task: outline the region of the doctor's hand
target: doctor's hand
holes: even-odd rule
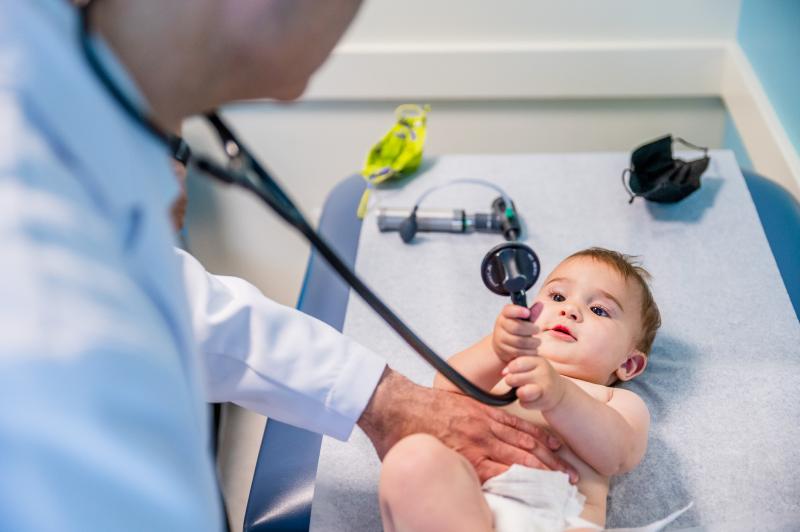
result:
[[[496,320],[492,335],[492,348],[494,352],[501,361],[507,364],[516,358],[522,356],[535,356],[541,341],[532,335],[539,333],[539,327],[534,323],[541,313],[543,306],[538,302],[529,309],[524,306],[509,304],[504,307]]]
[[[571,482],[577,482],[577,471],[553,453],[561,447],[561,441],[551,433],[544,429],[501,410],[489,407],[458,393],[418,386],[399,374],[388,368],[358,423],[372,442],[381,460],[393,445],[401,439],[415,433],[431,434],[469,460],[482,482],[505,471],[514,463],[540,469],[563,471],[569,475]]]

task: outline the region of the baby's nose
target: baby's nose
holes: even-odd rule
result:
[[[571,307],[567,308],[563,308],[560,312],[560,315],[573,320],[578,321],[579,319],[579,315],[575,309]]]

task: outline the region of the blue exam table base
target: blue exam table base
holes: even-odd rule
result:
[[[248,532],[297,531],[309,531],[314,485],[322,436],[272,419],[267,420],[245,515],[244,530]],[[319,224],[319,232],[349,266],[354,267],[362,221],[354,215],[365,184],[361,176],[353,176],[338,184],[328,196]],[[349,292],[349,288],[321,256],[312,251],[298,303],[298,309],[325,322],[340,331],[343,327]]]

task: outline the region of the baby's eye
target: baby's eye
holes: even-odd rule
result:
[[[557,292],[551,292],[550,296],[552,300],[557,302],[561,302],[565,301],[565,297],[564,296]]]
[[[589,309],[597,315],[603,317],[610,317],[610,315],[607,310],[602,307],[598,306],[593,306]]]

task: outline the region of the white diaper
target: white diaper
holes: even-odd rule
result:
[[[569,481],[569,477],[563,472],[539,470],[513,464],[506,472],[488,480],[482,486],[485,498],[492,511],[494,519],[494,528],[496,532],[561,532],[574,528],[582,528],[594,530],[603,530],[603,528],[580,517],[586,499]],[[648,525],[630,528],[605,529],[616,532],[657,532],[676,519],[692,506],[692,502],[664,518]]]
[[[535,469],[513,464],[506,472],[490,479],[483,484],[484,495],[494,517],[494,528],[496,532],[560,532],[573,528],[581,527],[596,530],[603,530],[600,526],[580,518],[584,506],[585,498],[569,481],[569,477],[561,472]]]

